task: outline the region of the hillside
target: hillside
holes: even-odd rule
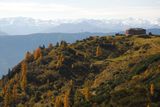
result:
[[[1,79],[1,83],[0,106],[5,107],[25,107],[23,106],[32,107],[159,107],[160,105],[160,44],[160,37],[158,36],[145,37],[139,36],[126,37],[124,36],[104,36],[102,37],[94,36],[82,40],[78,40],[74,43],[69,44],[63,41],[54,45],[50,44],[46,49],[44,46],[39,47],[33,52],[27,52],[24,59],[11,70],[10,70],[8,74]]]
[[[103,33],[93,33],[85,32],[83,33],[42,33],[26,35],[22,35],[6,36],[0,36],[0,50],[1,48],[0,57],[0,78],[8,72],[8,68],[10,68],[16,65],[19,61],[23,59],[23,55],[24,55],[26,51],[32,51],[41,44],[42,45],[47,45],[50,43],[57,44],[55,43],[62,41],[60,40],[64,40],[70,43],[72,43],[76,41],[76,40],[80,40],[88,37],[91,35],[98,35],[102,36],[107,34]]]

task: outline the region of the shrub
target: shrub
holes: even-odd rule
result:
[[[151,56],[146,59],[141,61],[141,62],[137,64],[133,67],[132,72],[135,74],[139,74],[145,71],[150,64],[156,61],[160,60],[160,54],[156,54],[156,55]]]

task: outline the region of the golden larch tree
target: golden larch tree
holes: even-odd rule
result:
[[[81,93],[84,95],[86,100],[89,101],[91,97],[91,94],[88,87],[84,87],[86,88],[81,89]]]
[[[27,86],[27,64],[24,60],[24,62],[22,62],[21,69],[21,87],[24,92],[24,94]]]
[[[3,88],[2,90],[2,94],[5,95],[8,89],[7,83]]]
[[[153,95],[154,95],[154,90],[155,88],[153,82],[150,86],[150,94]]]
[[[58,61],[56,67],[59,68],[62,64],[64,62],[64,58],[63,54],[62,54],[58,56]]]
[[[100,46],[97,46],[96,51],[96,56],[98,57],[102,55],[102,50]]]
[[[50,98],[53,94],[51,90],[50,89],[47,93],[47,97],[49,97]]]
[[[12,90],[13,100],[16,101],[18,95],[17,90],[18,85],[16,84],[15,83]]]
[[[42,53],[40,48],[37,48],[34,52],[34,58],[35,60],[39,58],[42,58]]]
[[[72,80],[70,80],[69,83],[70,88],[72,88],[74,83],[74,81]]]
[[[55,100],[55,107],[62,107],[63,104],[61,96],[57,96]]]
[[[147,104],[147,107],[150,107],[150,104]]]
[[[63,101],[64,99],[63,104],[64,102],[64,107],[70,107],[70,99],[69,98],[70,94],[70,90],[67,90],[64,95],[64,97]]]
[[[4,107],[9,107],[10,101],[10,96],[8,90],[7,90],[4,96]]]

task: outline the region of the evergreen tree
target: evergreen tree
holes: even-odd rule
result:
[[[62,49],[65,49],[66,48],[68,44],[67,45],[66,41],[61,41],[60,45],[61,43],[60,47],[61,46]]]
[[[57,42],[55,47],[59,47],[59,42]]]
[[[51,42],[48,46],[48,49],[52,49],[53,48],[53,44]]]
[[[26,62],[31,56],[31,53],[27,51],[26,56],[25,54],[25,58]]]

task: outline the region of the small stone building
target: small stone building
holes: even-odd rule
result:
[[[141,28],[129,28],[131,29],[127,29],[125,33],[126,35],[126,36],[139,35],[146,35],[146,30]]]

